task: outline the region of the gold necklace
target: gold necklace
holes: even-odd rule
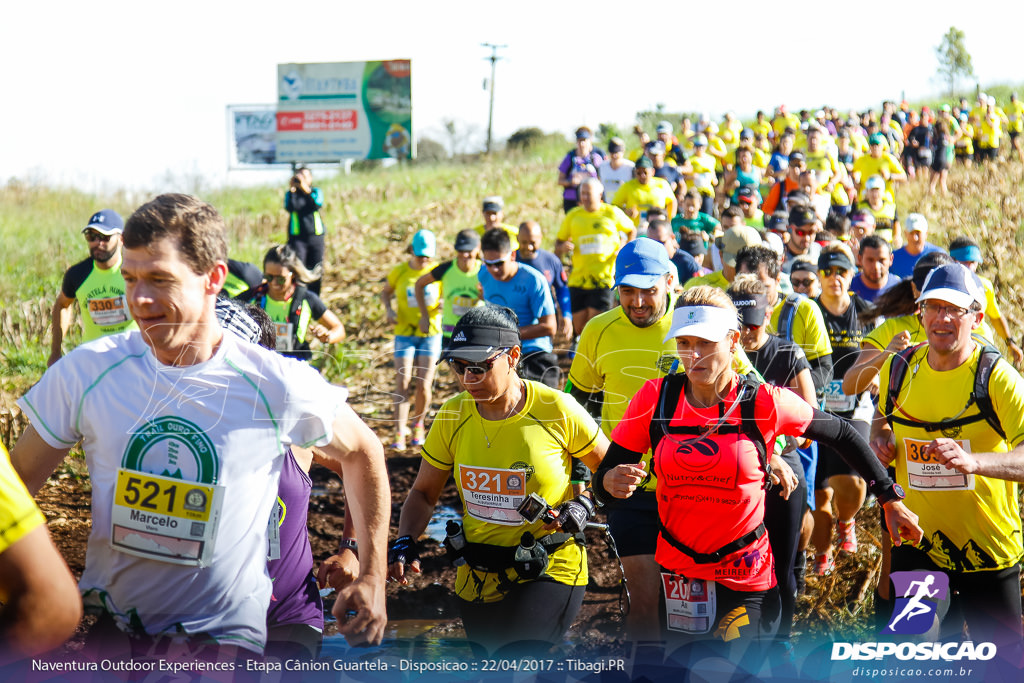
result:
[[[521,395],[512,405],[509,410],[502,419],[499,427],[494,436],[494,442],[496,442],[499,435],[505,425],[519,403],[525,396],[525,388],[520,383],[521,391]],[[485,426],[486,421],[483,417],[478,408],[478,416],[481,422],[481,431],[485,439],[488,450],[492,447],[492,440],[488,437]]]

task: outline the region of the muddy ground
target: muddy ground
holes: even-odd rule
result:
[[[452,589],[455,573],[445,560],[443,548],[434,540],[424,540],[422,554],[423,573],[411,577],[407,588],[389,583],[387,606],[389,619],[416,622],[415,632],[425,637],[454,638],[464,637]],[[617,563],[606,559],[608,546],[600,532],[590,532],[591,584],[570,638],[585,648],[615,647],[622,620],[619,612],[620,578]],[[90,496],[87,485],[75,477],[57,475],[50,480],[36,497],[49,522],[49,528],[58,547],[77,577],[84,568],[86,542],[90,527],[89,514]],[[323,467],[314,466],[312,473],[316,495],[312,498],[309,513],[309,531],[315,560],[320,561],[333,553],[342,534],[344,519],[344,497],[339,479]],[[391,529],[396,529],[402,502],[415,477],[420,458],[411,451],[407,454],[389,453],[388,466],[393,494]],[[441,503],[458,509],[460,501],[451,482],[442,496]],[[77,649],[84,626],[77,639],[67,646],[72,650]],[[327,636],[336,631],[332,623],[328,628]],[[421,622],[437,622],[433,628]]]

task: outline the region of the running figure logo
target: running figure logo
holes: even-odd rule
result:
[[[888,625],[882,632],[888,634],[923,634],[932,627],[938,602],[945,599],[948,593],[948,577],[944,572],[910,571],[906,572],[893,572],[890,576],[896,591],[896,599],[891,619]]]

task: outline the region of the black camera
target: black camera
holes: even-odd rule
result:
[[[547,524],[555,521],[556,516],[553,510],[544,498],[535,493],[530,493],[517,508],[520,515],[529,522],[533,523],[539,520],[543,520]]]

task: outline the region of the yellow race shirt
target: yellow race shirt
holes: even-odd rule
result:
[[[698,189],[702,195],[710,196],[714,196],[715,192],[714,186],[716,182],[716,159],[706,152],[699,155],[695,155],[690,158],[691,167],[693,171],[688,183],[690,189]]]
[[[755,121],[748,126],[755,134],[755,138],[757,135],[761,135],[767,140],[772,137],[773,130],[770,122],[766,120],[762,121]]]
[[[1006,111],[1008,118],[1008,131],[1014,133],[1024,132],[1024,105],[1019,101],[1009,103]]]
[[[37,527],[45,523],[45,518],[13,468],[6,450],[0,443],[0,554]],[[1,592],[0,599],[7,598]]]
[[[943,433],[912,425],[894,423],[896,479],[906,491],[905,504],[918,515],[924,536],[921,547],[937,565],[945,569],[960,572],[1002,569],[1016,564],[1023,557],[1021,517],[1018,507],[1018,483],[976,475],[965,475],[944,467],[922,452],[925,446]],[[936,422],[956,416],[969,417],[979,413],[976,405],[965,406],[973,388],[980,347],[957,369],[941,372],[932,369],[927,360],[927,345],[914,352],[896,400],[896,416],[927,422]],[[1000,359],[994,367],[989,384],[989,391],[995,411],[1009,442],[1003,441],[984,419],[948,431],[946,435],[957,440],[968,452],[1004,452],[1024,441],[1024,379],[1004,360]],[[879,406],[887,405],[892,358],[886,360],[881,370]]]
[[[801,296],[792,317],[792,337],[783,335],[778,331],[780,316],[787,298],[783,296],[774,309],[771,319],[769,333],[783,336],[802,348],[808,360],[813,360],[832,353],[831,343],[821,310],[814,301]]]
[[[662,208],[670,218],[675,213],[676,201],[670,184],[662,178],[652,177],[647,184],[642,184],[634,178],[625,183],[618,189],[613,197],[612,204],[625,210],[636,208],[639,212],[637,217],[632,220],[634,227],[639,226],[640,221],[645,218],[647,211],[652,208]]]
[[[705,285],[720,288],[718,289],[727,290],[731,283],[729,282],[721,271],[714,271],[706,275],[700,276],[696,276],[690,279],[683,284],[683,289],[687,290],[697,286]]]
[[[532,492],[541,495],[553,508],[574,497],[570,480],[571,456],[584,456],[592,450],[598,431],[596,423],[571,396],[533,381],[524,381],[527,402],[520,412],[504,421],[483,420],[470,394],[462,392],[444,403],[433,422],[422,450],[424,461],[432,466],[452,473],[464,508],[463,523],[467,542],[516,547],[527,530],[538,539],[553,532],[544,530],[544,522],[526,523],[516,510],[517,505]],[[586,548],[570,540],[550,553],[546,577],[566,585],[585,586],[588,582]],[[498,573],[481,571],[462,564],[457,571],[455,592],[462,599],[473,602],[493,602],[503,599]],[[519,578],[511,568],[505,571],[508,580],[516,582]]]
[[[616,206],[603,203],[596,212],[589,212],[582,205],[571,209],[563,220],[556,237],[561,241],[571,241],[574,246],[572,256],[572,270],[568,278],[568,286],[589,289],[611,288],[614,283],[614,270],[615,258],[622,243],[622,235],[630,236],[634,227],[628,216]]]
[[[430,318],[429,332],[425,335],[419,329],[420,312],[415,294],[415,285],[418,279],[432,270],[435,264],[429,264],[421,270],[414,270],[406,261],[392,268],[387,277],[387,282],[395,292],[397,321],[395,327],[395,335],[402,336],[430,336],[441,333],[441,322],[442,308],[439,293],[439,285],[436,281],[425,287],[424,294]]]
[[[518,237],[518,227],[503,223],[496,226],[504,230],[510,236],[511,248],[513,252],[519,249]],[[483,224],[476,227],[475,231],[481,236],[485,233],[487,229]]]
[[[853,167],[853,174],[859,174],[858,179],[859,187],[863,188],[868,178],[874,175],[881,175],[882,169],[887,169],[891,175],[904,173],[902,166],[896,158],[891,153],[883,153],[882,157],[876,158],[869,155],[864,155],[855,160]],[[890,178],[886,183],[886,196],[892,200],[893,194],[893,185]]]

